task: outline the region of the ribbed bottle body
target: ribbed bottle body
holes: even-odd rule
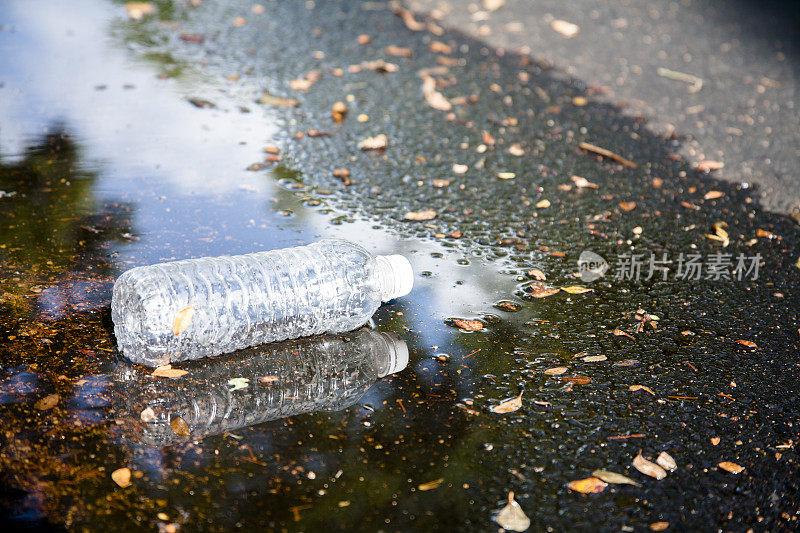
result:
[[[124,273],[115,284],[112,296],[112,317],[118,345],[125,356],[135,362],[151,366],[220,354],[264,343],[318,334],[350,331],[364,324],[381,304],[381,289],[375,258],[361,246],[343,240],[329,239],[306,246],[234,256],[185,260],[134,268]]]

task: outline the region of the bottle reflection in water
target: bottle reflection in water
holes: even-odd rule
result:
[[[379,332],[364,328],[348,335],[328,335],[246,349],[227,356],[195,362],[184,367],[189,373],[177,379],[150,376],[149,372],[121,362],[117,372],[119,411],[129,413],[126,419],[128,437],[149,444],[159,445],[197,439],[238,429],[271,420],[319,410],[337,411],[353,405],[381,377],[403,370],[409,361],[407,344],[393,333]]]

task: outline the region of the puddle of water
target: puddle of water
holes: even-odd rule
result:
[[[192,11],[159,2],[161,21],[126,22],[121,5],[83,1],[35,14],[21,2],[9,2],[0,36],[3,63],[0,96],[0,290],[1,409],[7,422],[2,451],[3,504],[15,519],[81,527],[102,520],[106,527],[123,529],[132,519],[158,529],[174,523],[187,529],[278,528],[312,530],[335,525],[344,529],[485,529],[511,489],[539,529],[597,525],[644,525],[662,519],[736,524],[753,521],[752,503],[729,498],[729,490],[752,491],[758,503],[789,490],[796,467],[793,448],[775,448],[797,437],[791,399],[779,392],[796,388],[789,354],[797,327],[797,272],[790,269],[797,231],[789,222],[749,209],[743,189],[704,181],[667,157],[670,140],[655,139],[608,106],[568,107],[581,87],[519,57],[501,57],[456,33],[440,36],[468,60],[451,96],[480,94],[452,120],[398,94],[418,95],[417,69],[437,64],[426,32],[410,33],[386,11],[360,12],[358,4],[269,5],[270,16],[233,27],[234,16],[250,13],[251,4],[207,5]],[[131,368],[117,355],[107,313],[113,278],[129,266],[179,258],[239,253],[311,242],[322,237],[355,237],[377,253],[406,253],[419,273],[413,295],[382,307],[374,317],[376,330],[396,333],[410,348],[409,368],[387,379],[353,381],[355,389],[330,385],[345,376],[360,376],[358,340],[341,349],[352,364],[309,378],[294,358],[321,351],[315,339],[190,365],[174,387]],[[726,220],[737,252],[757,228],[768,228],[784,240],[757,244],[767,257],[760,284],[595,282],[592,294],[531,297],[529,268],[540,268],[553,286],[582,284],[573,277],[579,252],[588,246],[607,258],[629,249],[652,251],[717,250],[704,236],[716,220]],[[660,484],[610,489],[590,502],[566,490],[565,484],[598,468],[627,472],[637,449],[670,451],[682,469]],[[332,77],[327,70],[375,58],[387,43],[414,47],[414,55],[399,73]],[[252,102],[265,89],[287,95],[286,84],[314,67],[326,73],[296,111],[275,109]],[[592,136],[635,156],[642,170],[634,173],[602,163],[573,148],[580,136]],[[354,148],[363,136],[389,132],[392,145],[385,154],[364,154]],[[330,99],[354,94],[346,127],[329,123]],[[282,147],[283,164],[260,172],[245,171],[272,144]],[[558,190],[573,172],[600,184],[601,191]],[[714,468],[722,459],[746,463],[749,473],[731,481]],[[490,408],[523,390],[523,408],[507,416],[494,415]],[[480,318],[484,329],[469,334],[445,325],[448,317]],[[402,222],[403,213],[433,206],[439,215],[428,224]],[[120,467],[132,468],[132,487],[118,488],[109,475]],[[332,165],[349,167],[355,183],[347,188],[330,176]],[[728,199],[706,206],[699,198],[708,186],[720,187]],[[324,125],[334,136],[291,140],[295,133]],[[483,130],[494,132],[499,146],[480,154]],[[533,157],[518,158],[503,148],[518,140]],[[368,52],[349,33],[374,33]],[[518,81],[524,68],[547,97]],[[140,417],[149,399],[155,404],[151,426]],[[775,488],[761,487],[769,469],[777,470]],[[279,54],[298,35],[318,36]],[[582,355],[608,355],[608,363],[585,363]],[[638,202],[630,215],[618,209],[621,199]],[[547,376],[543,369],[568,366],[565,376]],[[463,176],[452,173],[454,161],[474,169]],[[744,350],[738,338],[753,339],[760,351]],[[499,170],[516,172],[515,180],[492,179]],[[631,384],[646,385],[657,394],[632,393]],[[214,102],[214,108],[197,108],[188,97]],[[654,330],[639,307],[660,317]],[[430,186],[434,178],[452,181],[444,190]],[[664,177],[660,190],[648,188],[653,177]],[[359,30],[341,35],[340,20]],[[726,438],[718,448],[708,443],[715,434]],[[363,124],[351,119],[362,111],[371,118]],[[680,207],[685,197],[704,208]],[[203,36],[202,44],[179,35]]]

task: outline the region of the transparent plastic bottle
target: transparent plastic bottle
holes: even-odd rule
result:
[[[350,331],[366,323],[382,302],[410,293],[413,283],[413,275],[409,261],[401,255],[374,256],[361,246],[344,240],[328,239],[306,246],[234,256],[185,260],[134,268],[121,275],[114,285],[112,296],[112,317],[118,345],[123,354],[134,362],[151,366],[221,354],[264,343],[318,334]]]
[[[393,333],[379,332],[363,328],[347,335],[326,335],[250,348],[226,356],[194,362],[185,367],[190,372],[176,380],[157,378],[130,364],[120,363],[116,369],[115,384],[118,393],[112,396],[117,404],[115,408],[122,416],[122,430],[127,439],[152,445],[164,445],[232,431],[267,421],[320,410],[337,411],[354,405],[379,378],[401,371],[407,366],[409,354],[406,343]]]

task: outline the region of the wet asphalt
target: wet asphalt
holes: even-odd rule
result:
[[[64,14],[37,21],[15,3],[0,34],[6,55],[0,102],[8,118],[0,122],[2,338],[3,477],[2,502],[13,525],[45,529],[119,529],[245,530],[492,531],[510,490],[531,522],[530,530],[795,530],[800,509],[797,445],[799,226],[792,217],[794,156],[794,42],[780,23],[773,40],[733,19],[721,27],[732,34],[730,55],[714,53],[722,33],[699,35],[688,22],[714,27],[689,4],[671,4],[662,11],[623,4],[597,7],[509,3],[487,17],[457,3],[428,19],[426,5],[405,22],[393,5],[365,2],[264,3],[263,13],[250,2],[208,3],[157,2],[157,13],[131,22],[120,3],[82,2],[87,27]],[[236,375],[235,357],[186,367],[192,378],[173,391],[139,369],[132,372],[116,352],[108,318],[109,288],[115,276],[130,265],[291,245],[333,235],[408,254],[418,274],[414,293],[377,311],[373,327],[401,335],[412,351],[408,369],[378,381],[352,405],[331,411],[294,410],[289,418],[260,419],[260,393],[226,430],[188,437],[180,424],[161,443],[131,436],[154,389],[161,405],[190,405]],[[617,33],[658,38],[694,33],[685,62],[632,46],[621,85]],[[642,486],[611,485],[598,494],[580,494],[568,486],[600,469],[626,474]],[[660,481],[641,474],[630,463],[639,452],[651,459],[666,450],[679,466]],[[25,65],[44,49],[79,73],[59,79]],[[587,249],[607,259],[611,269],[598,281],[580,279],[578,257]],[[651,73],[662,66],[704,77],[704,89],[687,95],[685,83]],[[679,279],[678,262],[695,253],[704,265],[696,279]],[[551,29],[548,14],[579,24],[579,35],[567,40]],[[427,76],[451,109],[433,109],[422,90]],[[737,63],[752,76],[748,100],[739,100]],[[621,270],[625,256],[645,258],[639,280]],[[132,469],[131,487],[117,487],[109,473],[122,466]],[[735,261],[755,257],[760,269],[736,279]],[[521,392],[521,408],[502,415],[492,409]],[[381,150],[361,150],[362,140],[384,134],[388,143]],[[722,170],[701,173],[695,166],[704,159],[724,161]],[[648,272],[651,255],[669,268],[666,279]],[[73,54],[87,45],[102,51],[79,64]],[[348,107],[343,122],[332,120],[331,107],[340,100]],[[617,161],[580,147],[583,142],[612,151]],[[517,14],[526,31],[500,33]],[[715,273],[706,265],[719,256],[730,264]],[[722,118],[743,113],[751,118],[731,125]],[[722,468],[725,462],[744,467],[737,475]],[[456,319],[474,320],[470,333]],[[57,393],[57,404],[39,403]]]

